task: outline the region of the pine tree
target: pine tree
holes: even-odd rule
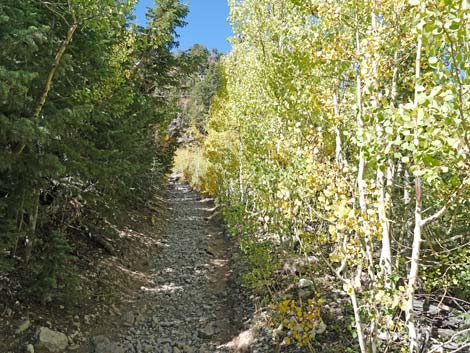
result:
[[[0,39],[4,47],[0,61],[0,257],[24,271],[25,280],[32,271],[39,275],[37,284],[25,283],[41,290],[34,290],[42,297],[57,285],[57,269],[70,260],[70,244],[66,236],[70,228],[104,227],[106,218],[115,216],[120,210],[145,202],[164,182],[164,177],[171,165],[175,142],[165,140],[167,124],[177,115],[176,101],[164,94],[180,82],[173,75],[179,64],[172,51],[176,43],[176,28],[183,25],[188,8],[177,1],[158,0],[148,14],[148,26],[144,28],[129,24],[134,1],[68,1],[46,2],[22,0],[0,5]]]

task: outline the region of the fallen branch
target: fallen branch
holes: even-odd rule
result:
[[[438,351],[442,348],[450,343],[452,343],[454,339],[458,336],[468,332],[470,333],[470,328],[468,328],[461,331],[457,332],[451,336],[449,340],[435,347],[428,352],[429,353],[437,352]],[[462,346],[451,352],[449,353],[455,353],[460,351],[465,348],[470,347],[470,342],[468,342]]]

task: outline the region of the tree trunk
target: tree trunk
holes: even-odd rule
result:
[[[239,185],[240,199],[242,203],[244,199],[244,189],[243,170],[243,151],[244,147],[243,144],[243,140],[241,130],[241,126],[239,126]]]
[[[390,283],[389,278],[392,273],[392,262],[391,243],[390,236],[389,221],[387,215],[388,202],[387,201],[387,186],[385,183],[385,176],[382,170],[378,167],[377,174],[377,182],[380,189],[378,210],[380,223],[382,228],[382,234],[380,262],[380,269],[385,281],[386,287],[390,289]],[[389,174],[388,170],[389,168],[387,166],[387,175]]]
[[[53,81],[54,77],[62,59],[66,49],[72,40],[74,34],[78,26],[78,22],[75,22],[70,25],[66,37],[59,48],[54,59],[53,63],[50,68],[47,76],[43,91],[33,112],[32,118],[35,120],[39,119],[40,115],[48,97]],[[15,149],[13,153],[16,157],[20,155],[23,151],[27,144],[21,143]]]
[[[408,328],[409,338],[409,353],[417,352],[419,348],[419,343],[414,314],[413,310],[414,302],[414,297],[417,283],[419,267],[422,236],[422,200],[421,177],[415,176],[415,204],[414,221],[415,223],[413,235],[412,253],[410,269],[408,277],[407,296],[407,304],[405,312],[406,322]],[[417,40],[415,66],[415,79],[414,106],[416,111],[418,108],[418,88],[421,75],[422,31],[420,28]],[[415,148],[419,148],[419,131],[420,121],[419,123],[420,114],[416,114],[416,125],[414,135],[414,142]],[[423,14],[425,10],[425,1],[421,0],[419,15]]]
[[[343,162],[342,153],[342,144],[340,130],[339,125],[341,124],[338,122],[339,118],[339,108],[338,95],[335,91],[335,93],[333,97],[333,103],[335,126],[335,138],[336,136],[335,144],[336,142],[335,149],[335,159],[336,163],[340,168],[342,165],[342,160]]]
[[[414,303],[414,297],[418,275],[422,237],[421,232],[422,228],[421,223],[421,211],[422,207],[421,190],[421,182],[420,178],[416,178],[415,181],[416,196],[415,215],[415,224],[413,238],[411,265],[408,277],[407,300],[406,313],[406,319],[409,335],[410,342],[409,343],[409,352],[412,353],[419,350],[418,334],[416,328],[413,309]]]
[[[34,199],[33,212],[29,216],[29,223],[28,232],[25,241],[24,262],[25,265],[29,264],[31,258],[34,245],[36,238],[36,231],[39,212],[39,206],[40,192],[37,190],[34,194]]]
[[[358,131],[363,131],[362,106],[362,84],[360,68],[359,58],[361,54],[360,47],[359,31],[360,30],[356,29],[355,38],[356,36],[356,55],[357,59],[356,66],[357,64],[356,73],[356,93],[357,115],[357,123]],[[361,212],[366,212],[366,207],[364,186],[364,182],[363,178],[365,165],[364,153],[361,147],[359,154],[358,173],[357,179],[357,183],[359,196],[359,203]],[[356,13],[356,25],[358,25],[358,16]]]

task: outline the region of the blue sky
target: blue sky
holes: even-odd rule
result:
[[[177,39],[180,43],[180,49],[184,51],[196,43],[205,45],[209,49],[215,48],[225,53],[230,52],[230,45],[226,40],[231,34],[231,28],[227,21],[229,10],[226,0],[182,0],[189,5],[190,12],[186,19],[187,25],[178,31],[181,36]],[[139,25],[145,25],[145,16],[146,8],[153,6],[153,0],[139,0],[136,10],[136,20]]]

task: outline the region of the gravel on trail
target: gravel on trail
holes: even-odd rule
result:
[[[95,337],[94,353],[105,353],[111,349],[115,352],[136,353],[208,353],[240,351],[246,350],[252,338],[248,331],[242,332],[242,322],[247,319],[247,311],[241,302],[241,291],[233,282],[230,265],[233,246],[225,234],[223,225],[211,220],[214,205],[211,199],[203,199],[186,184],[180,184],[173,180],[168,191],[169,220],[167,229],[161,240],[162,247],[155,261],[155,271],[148,286],[141,288],[143,294],[137,306],[139,310],[124,313],[121,318],[128,327],[127,331],[120,334],[116,342],[103,343],[103,338]],[[245,336],[246,343],[236,342]]]

